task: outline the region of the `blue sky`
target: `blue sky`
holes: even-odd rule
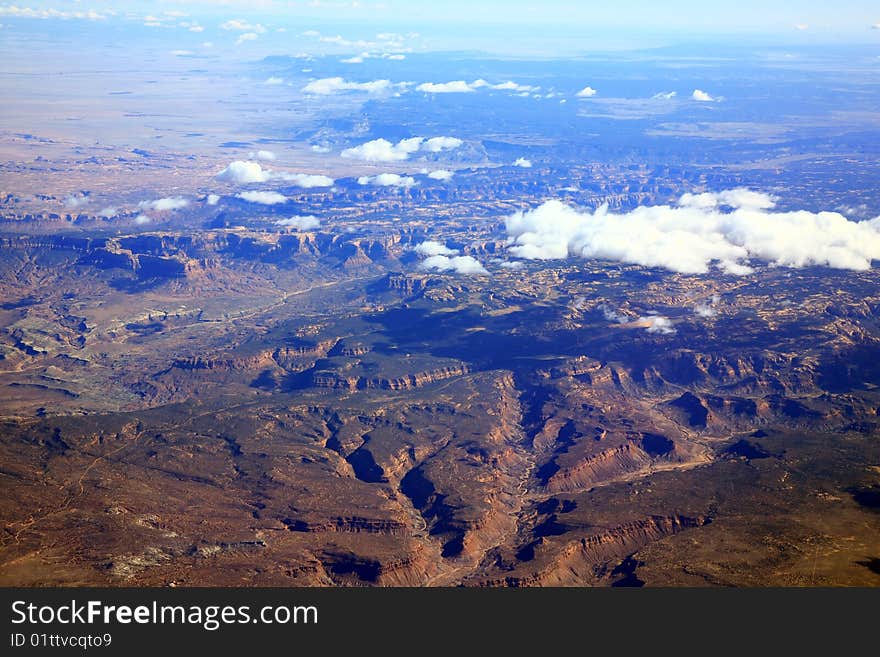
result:
[[[175,10],[196,14],[219,15],[244,12],[282,18],[296,16],[329,19],[439,21],[509,23],[572,23],[612,27],[634,27],[681,30],[697,29],[766,31],[787,30],[798,24],[819,28],[863,30],[880,21],[880,6],[876,1],[862,0],[807,0],[773,3],[762,0],[743,0],[722,3],[697,0],[630,0],[604,1],[542,0],[446,0],[442,2],[423,2],[411,0],[210,0],[64,0],[21,0],[7,4],[63,10],[111,9],[148,12]]]
[[[443,2],[421,2],[410,0],[23,0],[9,2],[0,1],[0,39],[27,24],[67,22],[99,25],[120,24],[133,26],[182,27],[213,41],[231,32],[219,27],[231,19],[257,27],[254,37],[240,44],[254,50],[273,41],[272,35],[282,33],[299,34],[311,27],[352,37],[382,30],[419,31],[424,49],[468,49],[504,52],[553,50],[554,46],[565,52],[670,45],[679,41],[712,40],[727,36],[731,42],[741,39],[769,44],[880,44],[880,5],[874,0],[802,0],[798,2],[771,3],[761,0],[716,3],[703,0],[624,0],[598,2],[563,0],[447,0]]]
[[[798,2],[771,3],[764,0],[744,0],[722,3],[693,0],[618,0],[614,2],[574,2],[570,0],[448,0],[444,2],[414,2],[410,0],[364,0],[358,3],[344,2],[326,2],[327,7],[309,7],[304,3],[278,1],[265,4],[306,15],[338,17],[342,11],[363,17],[402,17],[417,21],[476,21],[485,23],[546,24],[572,24],[617,28],[667,29],[686,32],[690,30],[737,31],[788,31],[796,25],[806,25],[820,29],[846,29],[863,32],[871,25],[880,21],[880,4],[865,0],[844,0],[831,3],[826,0],[802,0]]]

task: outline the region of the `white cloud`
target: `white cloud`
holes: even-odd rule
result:
[[[799,23],[794,26],[794,29],[800,31],[804,31],[809,30],[810,26],[807,24],[803,23]]]
[[[476,91],[469,83],[461,80],[444,83],[423,83],[417,86],[415,90],[427,93],[468,93]]]
[[[139,208],[147,210],[164,211],[168,211],[181,209],[187,207],[190,203],[188,200],[182,197],[167,197],[149,201],[143,201],[138,204]]]
[[[419,267],[424,270],[429,271],[452,272],[465,275],[488,275],[488,272],[479,261],[470,256],[455,256],[435,255],[427,258],[420,263]]]
[[[428,139],[421,137],[414,137],[401,140],[395,144],[383,138],[370,141],[361,145],[343,150],[341,156],[347,159],[356,159],[371,162],[391,162],[407,160],[410,155],[421,150],[435,153],[460,147],[463,142],[459,139],[451,137],[435,137]]]
[[[70,195],[64,199],[64,205],[68,208],[75,209],[87,204],[89,200],[85,197],[81,196]]]
[[[281,219],[274,223],[279,226],[295,228],[300,231],[309,231],[320,227],[321,223],[319,219],[312,215],[299,215]]]
[[[508,81],[503,83],[493,85],[491,84],[481,84],[478,86],[487,86],[491,89],[496,90],[504,90],[524,93],[528,92],[529,93],[537,91],[541,88],[540,87],[520,84],[512,81]],[[479,82],[486,83],[482,80],[479,80],[472,85],[477,86]]]
[[[679,206],[643,206],[622,214],[610,213],[605,205],[592,213],[578,211],[558,201],[550,201],[529,212],[519,212],[509,218],[506,224],[511,253],[516,257],[541,260],[559,259],[571,256],[606,259],[692,274],[706,274],[714,264],[732,276],[751,273],[750,260],[794,268],[818,265],[861,271],[870,269],[873,260],[880,259],[880,217],[871,221],[853,222],[835,212],[773,212],[773,198],[745,190],[732,190],[707,197],[686,195]]]
[[[251,161],[236,161],[231,163],[215,176],[218,180],[238,184],[260,183],[275,180],[290,182],[302,188],[331,187],[335,182],[332,178],[322,175],[281,172],[265,169],[257,162]]]
[[[434,137],[426,140],[424,144],[423,149],[429,152],[437,152],[459,148],[464,143],[461,139],[450,137],[440,136],[442,137]]]
[[[249,33],[244,33],[239,36],[234,45],[241,45],[246,42],[253,41],[258,39],[258,34],[253,32],[247,32]]]
[[[458,254],[458,250],[450,249],[440,242],[428,240],[417,245],[412,249],[417,253],[424,256],[434,256],[439,255],[448,256]]]
[[[191,32],[195,33],[199,33],[203,32],[205,28],[199,25],[192,25],[187,29]]]
[[[725,190],[721,192],[696,194],[686,193],[681,196],[678,202],[678,206],[701,208],[705,209],[720,207],[754,209],[760,210],[774,208],[777,200],[771,195],[742,188],[730,190]]]
[[[587,98],[595,96],[598,92],[593,87],[587,86],[577,93],[577,97],[583,98]]]
[[[341,156],[347,159],[357,159],[372,162],[385,162],[402,161],[408,159],[409,155],[419,150],[424,139],[420,137],[404,139],[395,144],[385,139],[377,139],[363,144],[359,146],[343,150]]]
[[[118,208],[111,206],[109,206],[102,209],[98,212],[98,216],[104,218],[110,218],[116,216],[118,213]]]
[[[497,84],[492,84],[483,79],[479,79],[469,83],[463,80],[459,80],[443,83],[424,83],[417,86],[415,90],[427,93],[469,93],[483,88],[502,91],[510,91],[528,94],[539,90],[540,87],[526,85],[522,85],[512,81],[508,81]]]
[[[341,63],[352,64],[360,64],[364,62],[364,56],[354,56],[344,59],[340,60]]]
[[[512,270],[520,270],[525,268],[524,264],[520,261],[506,261],[502,262],[498,265],[502,268]]]
[[[152,218],[149,216],[144,214],[140,214],[134,218],[134,222],[138,225],[144,225],[152,222]]]
[[[418,184],[413,177],[390,173],[383,173],[375,176],[363,176],[358,178],[358,184],[363,185],[384,186],[403,187],[408,188]]]
[[[234,161],[216,175],[216,179],[239,184],[244,184],[262,182],[266,182],[269,178],[268,171],[263,170],[259,163],[250,161]]]
[[[266,205],[272,205],[284,203],[288,200],[285,196],[277,192],[265,191],[248,191],[237,194],[236,197],[249,202]]]
[[[359,50],[380,51],[387,53],[398,53],[411,50],[406,46],[408,40],[416,39],[419,35],[414,33],[402,34],[385,33],[377,35],[375,41],[360,39],[349,39],[339,34],[333,35],[324,35],[315,30],[308,30],[301,33],[301,36],[316,39],[323,44],[330,44],[351,53],[355,49]],[[356,0],[348,2],[336,2],[336,7],[341,10],[367,6]],[[330,6],[334,3],[317,0],[311,0],[307,3],[312,7],[325,6]],[[377,9],[387,8],[383,4],[372,5]]]
[[[704,318],[711,318],[718,314],[715,306],[720,302],[720,297],[716,294],[706,301],[696,304],[694,308],[694,313],[698,316]]]
[[[264,81],[264,85],[275,86],[284,84],[284,79],[280,77],[271,76]]]
[[[714,102],[716,99],[708,93],[699,89],[695,89],[692,94],[692,99],[699,102]]]
[[[277,159],[275,153],[271,151],[265,150],[260,150],[248,154],[251,159],[267,161],[273,161]]]
[[[524,168],[531,168],[533,165],[531,161],[523,157],[521,157],[514,161],[513,166]]]
[[[281,180],[286,182],[290,182],[299,187],[304,188],[309,188],[332,187],[335,183],[334,179],[324,175],[295,173],[277,172],[270,172],[270,176],[272,180]]]
[[[665,317],[657,315],[649,315],[641,317],[633,323],[637,325],[643,325],[649,333],[668,335],[675,334],[676,330],[671,320]]]
[[[392,83],[388,80],[377,80],[361,83],[347,81],[341,77],[330,77],[311,81],[301,90],[305,93],[317,95],[328,95],[340,92],[349,91],[355,91],[364,92],[370,94],[380,94],[389,91],[392,87]]]
[[[209,194],[206,199],[207,205],[212,206],[216,206],[219,202],[221,198],[218,194]]]
[[[195,54],[193,51],[185,50],[174,50],[169,52],[171,54],[178,57],[180,57],[191,56]]]
[[[598,307],[602,311],[604,318],[608,321],[620,324],[626,323],[630,320],[626,315],[603,304]]]
[[[72,19],[89,20],[103,20],[107,17],[93,10],[83,11],[62,11],[54,9],[42,9],[26,7],[19,7],[15,5],[10,5],[6,6],[0,6],[0,16],[8,16],[18,18],[47,19],[57,19],[68,20]]]
[[[451,180],[455,174],[453,172],[448,170],[441,169],[439,170],[432,171],[427,174],[428,178],[445,182]]]
[[[313,152],[321,154],[325,154],[331,152],[332,149],[330,147],[322,145],[312,145],[309,149]]]
[[[234,31],[247,32],[261,34],[266,32],[266,28],[259,23],[253,24],[241,19],[232,19],[234,20],[229,20],[220,25],[221,29],[229,31]]]
[[[654,100],[671,100],[678,96],[676,91],[671,91],[669,92],[660,92],[653,95],[652,98]]]

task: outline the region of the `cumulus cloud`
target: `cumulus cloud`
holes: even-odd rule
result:
[[[626,323],[630,320],[626,315],[603,304],[598,307],[603,314],[604,320],[620,324]]]
[[[235,42],[235,45],[241,45],[246,42],[253,41],[258,39],[258,34],[253,32],[249,32],[241,34]]]
[[[309,149],[313,152],[321,154],[325,154],[331,152],[332,149],[330,147],[323,145],[312,145]]]
[[[20,7],[13,5],[7,6],[0,6],[0,16],[8,16],[18,18],[47,19],[57,19],[68,20],[72,19],[91,20],[104,20],[106,16],[93,10],[83,11],[62,11],[54,9],[47,9],[24,7]]]
[[[419,264],[420,268],[427,271],[452,272],[465,275],[488,275],[489,272],[485,269],[481,263],[471,256],[455,256],[435,255],[427,258]]]
[[[692,94],[692,99],[699,102],[714,102],[716,99],[708,93],[699,89],[695,89]]]
[[[315,30],[302,31],[301,36],[316,39],[322,43],[329,44],[345,49],[349,52],[358,51],[381,51],[387,54],[382,58],[399,58],[390,54],[408,51],[407,42],[419,36],[415,33],[401,34],[387,32],[376,35],[376,40],[350,39],[338,34],[334,35],[325,35]],[[350,7],[359,7],[363,4],[358,0],[353,0],[349,2],[336,2],[337,8]],[[335,3],[322,0],[310,0],[309,5],[314,6],[330,6]],[[377,9],[382,5],[376,5]]]
[[[468,82],[461,80],[444,83],[423,83],[417,86],[415,90],[427,93],[470,93],[476,91]]]
[[[209,194],[206,199],[207,205],[212,206],[216,206],[219,202],[221,197],[216,194]]]
[[[520,261],[502,261],[499,266],[502,268],[512,270],[520,270],[524,268],[524,264]]]
[[[501,83],[492,85],[487,83],[483,80],[478,80],[472,84],[478,87],[486,86],[491,89],[495,90],[510,91],[522,93],[530,93],[538,91],[541,87],[519,84],[512,81],[508,81]]]
[[[524,168],[531,168],[533,165],[531,161],[523,157],[521,157],[514,161],[513,166]]]
[[[268,171],[263,170],[259,163],[250,161],[234,161],[219,173],[215,176],[218,180],[240,184],[264,182],[269,179]]]
[[[644,326],[649,333],[668,335],[675,334],[676,330],[671,320],[665,317],[658,315],[648,315],[640,318],[633,323],[638,326]]]
[[[392,88],[392,83],[388,80],[383,79],[360,83],[347,81],[341,77],[330,77],[311,81],[301,90],[305,93],[316,95],[331,95],[339,92],[352,91],[364,92],[370,94],[379,94],[387,92]]]
[[[190,203],[188,200],[182,197],[167,197],[149,201],[143,201],[138,204],[139,208],[147,210],[162,211],[168,211],[181,209],[187,207]]]
[[[678,206],[707,209],[721,207],[764,210],[774,208],[777,200],[771,195],[742,188],[713,193],[706,193],[696,194],[686,193],[681,196],[678,202]]]
[[[238,184],[260,183],[275,180],[289,182],[302,188],[331,187],[335,182],[332,178],[322,175],[308,174],[281,172],[263,168],[258,162],[250,161],[234,161],[216,175],[217,180]]]
[[[459,139],[451,137],[435,137],[428,139],[421,137],[414,137],[401,140],[395,144],[383,138],[370,141],[359,146],[342,150],[341,157],[348,159],[355,159],[372,162],[390,162],[407,160],[410,155],[421,150],[435,153],[460,147],[463,142]]]
[[[340,60],[341,63],[354,64],[360,64],[364,62],[364,56],[353,56],[348,58]]]
[[[643,206],[622,214],[610,213],[606,205],[591,213],[579,211],[558,201],[550,201],[529,212],[519,212],[508,218],[506,225],[510,253],[524,259],[548,260],[570,257],[597,258],[667,269],[680,273],[704,274],[715,264],[728,274],[744,275],[753,271],[749,261],[760,261],[776,266],[797,268],[815,265],[861,271],[870,269],[873,260],[880,259],[880,217],[871,221],[853,222],[837,212],[773,211],[774,203],[771,197],[746,190],[732,190],[712,195],[685,195],[678,206]]]
[[[280,172],[269,172],[272,180],[280,180],[292,183],[299,187],[308,189],[313,188],[328,187],[332,187],[335,183],[334,179],[324,175]]]
[[[251,159],[267,161],[273,161],[277,159],[275,153],[271,151],[265,150],[259,150],[248,154]]]
[[[284,79],[280,77],[271,76],[264,81],[264,85],[275,86],[284,84]]]
[[[577,93],[577,97],[584,98],[589,98],[595,96],[598,92],[593,87],[587,86]]]
[[[71,195],[66,197],[64,201],[64,205],[68,208],[75,209],[87,204],[88,202],[88,198],[81,196]]]
[[[717,313],[715,306],[719,303],[720,297],[716,294],[706,300],[695,305],[694,312],[697,316],[704,318],[709,318],[714,317]]]
[[[184,57],[193,56],[195,53],[189,50],[171,50],[170,54],[177,57]]]
[[[355,159],[373,162],[385,162],[402,161],[408,159],[409,155],[419,150],[424,140],[420,136],[407,139],[402,139],[396,145],[382,138],[365,143],[359,146],[342,150],[341,157],[349,159]]]
[[[112,218],[118,214],[118,208],[111,206],[109,206],[102,209],[98,212],[98,216],[104,218]]]
[[[152,218],[149,216],[144,214],[140,214],[134,218],[135,224],[140,225],[144,225],[152,222]]]
[[[284,203],[288,200],[285,196],[277,192],[265,191],[246,191],[236,195],[236,197],[249,202],[265,205],[274,205]]]
[[[429,152],[440,152],[446,150],[450,150],[458,148],[463,144],[463,140],[452,137],[441,136],[427,139],[423,145],[423,149]]]
[[[427,174],[428,178],[445,182],[451,180],[455,174],[452,171],[441,169],[432,171]]]
[[[515,92],[528,94],[539,90],[540,87],[519,84],[512,81],[508,81],[496,84],[492,84],[483,79],[479,79],[469,83],[463,80],[458,80],[442,83],[424,83],[417,86],[415,90],[427,93],[470,93],[483,88],[494,90]]]
[[[447,247],[440,242],[428,240],[416,245],[412,250],[419,254],[427,257],[439,255],[447,256],[459,254],[458,251]]]
[[[235,31],[256,33],[261,34],[266,32],[266,28],[262,25],[258,23],[251,23],[245,20],[239,19],[233,19],[225,22],[220,25],[221,29],[229,31]]]
[[[288,218],[281,219],[275,222],[277,226],[294,228],[300,231],[309,231],[320,227],[321,223],[317,217],[312,215],[296,215]]]
[[[670,91],[668,92],[660,92],[653,95],[652,98],[654,100],[669,100],[673,99],[678,96],[676,91]]]
[[[362,185],[385,186],[402,187],[406,188],[414,186],[418,184],[414,178],[409,176],[402,176],[398,174],[390,173],[383,173],[375,176],[362,176],[357,179],[358,184]]]

